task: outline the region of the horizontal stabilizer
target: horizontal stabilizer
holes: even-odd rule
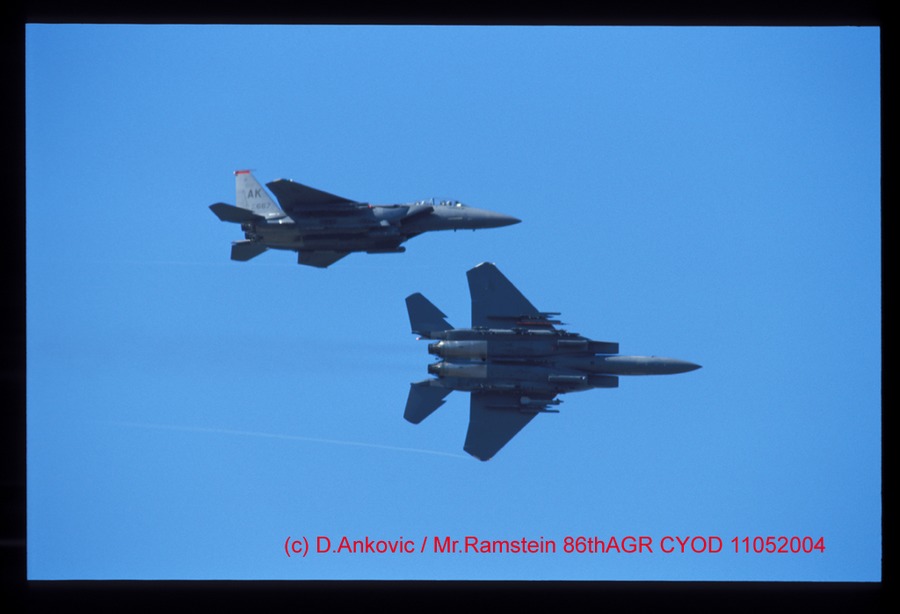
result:
[[[241,261],[247,261],[265,252],[267,248],[264,244],[255,241],[245,240],[245,241],[232,242],[231,257],[232,260]]]
[[[444,403],[444,399],[453,389],[432,385],[435,380],[426,380],[421,382],[411,384],[408,398],[404,414],[404,418],[415,425],[420,423]]]
[[[251,211],[227,204],[223,203],[217,203],[210,206],[210,208],[213,212],[221,221],[239,223],[265,220],[265,218],[256,214]]]
[[[454,329],[446,320],[446,315],[442,312],[426,298],[420,293],[416,293],[405,298],[412,332],[427,338],[431,338],[432,333]]]
[[[348,255],[350,252],[342,251],[304,251],[298,251],[298,264],[307,265],[319,268],[326,268],[335,262]]]

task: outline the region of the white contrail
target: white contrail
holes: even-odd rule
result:
[[[469,458],[462,455],[431,450],[408,448],[378,444],[319,438],[271,433],[200,427],[154,424],[115,421],[111,424],[133,427],[194,432],[199,432],[246,436],[332,444],[373,448],[396,451],[419,453],[457,458]]]

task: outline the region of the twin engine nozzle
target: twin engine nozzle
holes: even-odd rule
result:
[[[481,340],[464,340],[460,341],[441,341],[429,344],[427,349],[428,353],[437,356],[444,358],[458,358],[474,360],[486,360],[488,352],[488,345],[487,341]]]

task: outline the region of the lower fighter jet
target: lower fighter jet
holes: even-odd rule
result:
[[[440,359],[428,366],[428,372],[438,377],[412,383],[403,418],[417,425],[444,403],[444,398],[454,390],[471,392],[469,426],[463,450],[483,461],[489,460],[539,413],[559,413],[549,407],[560,405],[556,395],[595,388],[616,388],[621,375],[657,375],[683,373],[700,368],[697,364],[681,360],[652,356],[619,356],[618,343],[592,340],[577,334],[556,328],[561,322],[552,318],[560,313],[538,311],[492,263],[481,263],[467,272],[472,304],[472,328],[456,329],[448,323],[444,314],[420,293],[410,295],[406,301],[412,332],[421,338],[438,340],[428,345],[428,352]]]
[[[371,205],[337,196],[289,180],[281,179],[266,184],[279,201],[280,208],[248,170],[236,171],[236,207],[222,202],[209,207],[220,220],[240,224],[246,239],[232,243],[231,260],[248,261],[270,248],[297,251],[299,264],[325,268],[352,252],[383,253],[400,253],[406,250],[400,244],[427,231],[494,228],[519,223],[520,219],[489,211],[468,207],[457,201],[419,201],[411,204]]]

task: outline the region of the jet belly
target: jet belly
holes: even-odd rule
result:
[[[379,219],[375,214],[372,207],[360,204],[349,209],[342,208],[327,212],[317,211],[304,214],[294,214],[293,220],[298,231],[304,233],[355,233],[366,232],[370,229],[389,224],[386,220]]]
[[[397,247],[407,239],[397,227],[384,222],[380,224],[371,219],[350,219],[330,218],[329,219],[303,220],[287,224],[264,224],[248,225],[244,228],[246,238],[264,242],[267,247],[278,249],[303,250],[364,251],[404,251]]]
[[[293,223],[258,223],[256,224],[244,224],[242,227],[245,233],[245,238],[250,240],[264,243],[266,247],[277,249],[292,249],[297,240],[297,226]]]
[[[444,360],[427,366],[429,373],[447,381],[448,385],[456,389],[471,390],[519,391],[532,393],[557,394],[561,392],[583,390],[594,387],[591,376],[571,369],[563,369],[552,366],[529,364],[482,362],[452,362]]]

